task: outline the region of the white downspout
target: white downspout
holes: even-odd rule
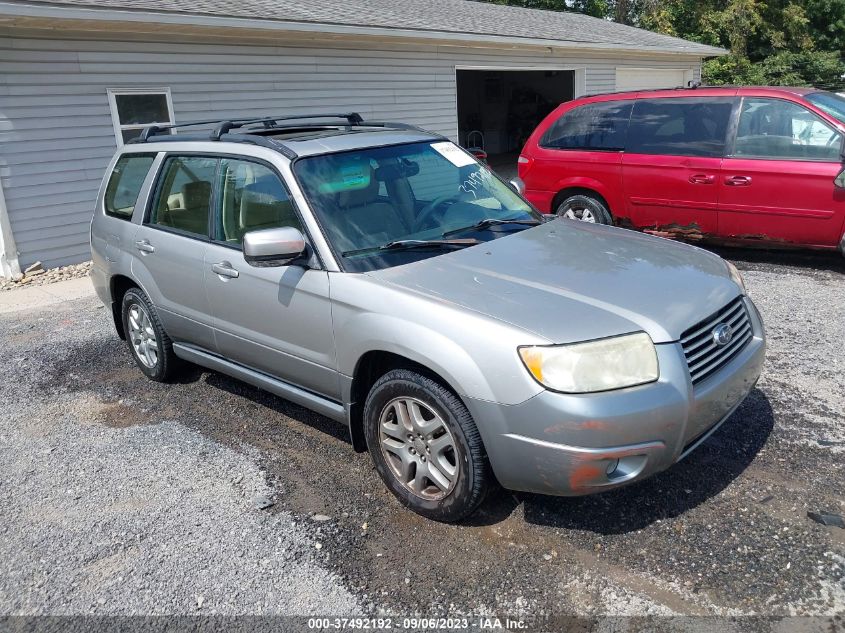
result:
[[[9,221],[7,208],[1,182],[0,183],[0,277],[15,279],[21,277],[21,271],[18,259],[18,253],[12,232],[11,225]]]

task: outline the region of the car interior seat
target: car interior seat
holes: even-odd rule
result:
[[[241,240],[245,233],[250,231],[289,226],[301,228],[299,220],[287,195],[280,191],[280,185],[272,179],[262,182],[262,179],[243,188],[240,198],[237,239]]]

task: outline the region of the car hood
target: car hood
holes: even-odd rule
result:
[[[374,278],[443,301],[447,301],[521,328],[557,344],[595,339],[637,331],[646,331],[656,343],[676,341],[689,327],[718,310],[740,293],[721,258],[701,249],[623,229],[559,219],[484,244],[405,265],[368,273]]]

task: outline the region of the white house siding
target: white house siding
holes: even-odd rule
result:
[[[176,121],[322,111],[357,111],[367,118],[406,121],[454,138],[457,134],[455,66],[583,68],[587,93],[614,90],[617,67],[689,68],[698,76],[700,61],[694,57],[674,55],[624,56],[620,53],[583,54],[577,51],[513,50],[393,43],[377,44],[351,41],[314,44],[239,45],[231,44],[121,41],[25,36],[0,32],[0,177],[22,266],[40,260],[49,267],[88,259],[88,226],[102,173],[116,146],[107,95],[108,88],[170,87]]]

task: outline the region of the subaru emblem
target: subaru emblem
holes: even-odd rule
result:
[[[712,333],[713,340],[717,346],[722,347],[728,345],[731,341],[733,337],[733,330],[730,325],[723,323],[715,327]]]

